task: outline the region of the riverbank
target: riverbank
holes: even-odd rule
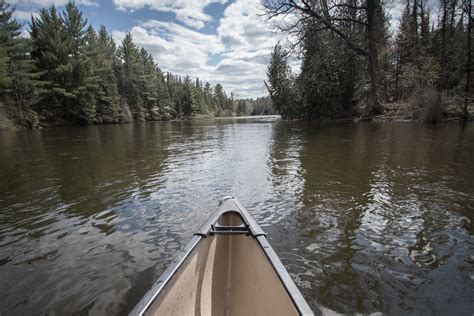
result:
[[[364,118],[360,116],[345,118],[334,119],[328,118],[317,120],[332,121],[336,122],[359,121],[388,122],[400,122],[421,121],[427,123],[432,123],[448,121],[464,120],[461,109],[453,103],[448,102],[442,105],[437,109],[430,108],[426,109],[413,109],[413,105],[408,102],[388,102],[383,104],[383,114],[369,118]],[[163,115],[154,120],[146,120],[142,122],[177,121],[200,120],[205,119],[227,119],[231,118],[238,119],[245,119],[261,117],[281,118],[277,115],[243,116],[215,116],[211,114],[197,114],[190,117],[183,117],[173,118],[169,115]],[[122,122],[93,124],[84,124],[72,123],[64,121],[50,122],[42,122],[31,129],[40,129],[52,127],[61,127],[85,125],[114,125],[132,123],[136,122],[132,120],[120,121]],[[13,120],[9,118],[8,113],[4,106],[0,102],[0,130],[8,130],[12,131],[19,130],[27,130],[28,128],[15,124]],[[469,115],[469,121],[474,121],[474,104],[471,104],[468,109]]]
[[[41,129],[55,127],[62,127],[88,125],[114,125],[127,124],[137,122],[139,123],[144,122],[174,121],[182,121],[196,119],[210,119],[218,117],[211,114],[197,114],[190,117],[174,117],[169,114],[164,114],[156,117],[156,119],[152,119],[140,121],[133,120],[131,114],[123,120],[115,122],[89,123],[85,123],[83,124],[75,122],[69,122],[65,120],[49,121],[43,121],[39,120],[39,122],[30,128],[15,123],[4,104],[0,102],[0,131],[4,130],[17,131],[22,130],[37,129]]]
[[[211,114],[194,114],[190,117],[174,117],[169,114],[165,114],[158,116],[154,119],[136,121],[129,117],[127,119],[117,122],[89,123],[84,124],[65,121],[66,120],[50,121],[41,121],[31,128],[29,128],[17,124],[12,120],[8,114],[8,111],[0,101],[0,131],[4,130],[16,131],[34,129],[40,129],[56,127],[81,126],[94,125],[118,125],[122,124],[150,122],[181,121],[212,119],[245,119],[262,117],[271,118],[279,118],[279,115],[258,115],[252,116],[248,115],[236,116],[218,116]]]
[[[426,123],[434,123],[442,121],[459,120],[464,120],[463,110],[460,104],[451,98],[446,98],[446,97],[438,102],[423,104],[423,101],[413,100],[400,102],[387,102],[383,104],[383,114],[373,118],[374,121],[422,121]],[[468,107],[469,116],[468,120],[474,120],[474,104],[471,103]]]
[[[0,130],[12,130],[16,129],[15,126],[14,122],[9,119],[7,113],[7,112],[2,103],[0,101]]]

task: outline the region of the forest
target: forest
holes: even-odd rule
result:
[[[401,18],[395,30],[390,29],[390,17],[387,12],[388,5],[394,3],[380,0],[265,0],[265,16],[275,28],[290,38],[289,43],[278,44],[274,47],[268,67],[266,85],[275,107],[282,116],[288,118],[313,119],[322,117],[337,118],[358,117],[366,119],[387,115],[432,122],[448,117],[469,119],[473,101],[472,58],[472,2],[468,0],[409,0],[405,2]],[[288,62],[295,56],[302,60],[301,71],[297,74],[292,73]]]
[[[137,121],[183,119],[198,116],[226,116],[256,114],[268,111],[268,98],[257,100],[234,100],[233,95],[228,96],[219,82],[213,88],[208,82],[204,83],[198,78],[182,77],[161,70],[149,52],[135,44],[131,35],[127,34],[118,47],[103,25],[97,32],[83,16],[82,12],[73,2],[69,2],[61,13],[54,5],[41,10],[38,17],[32,17],[29,27],[29,36],[21,36],[23,26],[14,19],[14,7],[0,0],[0,121],[5,116],[18,127],[29,128],[57,125],[92,124],[104,124]]]

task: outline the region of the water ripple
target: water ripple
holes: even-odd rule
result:
[[[244,119],[240,120],[212,120],[62,129],[0,134],[0,294],[0,310],[7,314],[67,314],[80,313],[103,314],[127,314],[200,225],[215,209],[220,198],[226,195],[236,195],[267,233],[271,243],[311,306],[327,313],[448,314],[470,314],[473,306],[474,254],[474,167],[471,162],[474,151],[474,128],[446,124],[433,128],[415,124],[329,124],[311,125],[301,122]]]

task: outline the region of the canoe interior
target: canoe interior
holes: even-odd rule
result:
[[[146,311],[144,315],[290,315],[299,315],[297,309],[257,240],[251,236],[242,235],[215,235],[204,238],[197,245],[163,289],[161,293]],[[218,222],[221,226],[233,226],[244,225],[238,213],[229,212],[222,215]]]

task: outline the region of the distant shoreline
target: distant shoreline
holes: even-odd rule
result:
[[[16,125],[10,120],[6,117],[2,117],[0,112],[0,131],[18,131],[33,130],[37,130],[60,127],[94,126],[118,125],[127,124],[131,124],[138,123],[138,124],[150,122],[176,122],[207,120],[215,120],[236,119],[234,120],[243,119],[250,119],[267,118],[281,119],[281,115],[266,115],[244,116],[225,116],[221,117],[209,116],[201,115],[188,118],[175,118],[167,120],[156,120],[134,121],[128,121],[112,123],[90,124],[62,124],[59,122],[37,126],[33,128],[27,128]]]
[[[5,123],[9,119],[5,117],[2,117],[0,112],[0,131],[14,131],[37,130],[60,127],[96,126],[115,125],[154,122],[177,122],[207,120],[229,120],[260,119],[258,118],[281,120],[285,121],[306,122],[342,122],[396,122],[422,122],[422,121],[402,115],[393,115],[385,114],[365,119],[359,116],[344,118],[319,118],[312,120],[308,120],[303,118],[297,119],[293,119],[283,118],[279,115],[266,115],[244,116],[226,116],[220,117],[201,115],[195,116],[188,118],[177,118],[166,120],[129,121],[113,123],[91,124],[47,124],[30,129],[21,127],[10,121]],[[463,117],[456,112],[445,111],[443,119],[442,118],[436,122],[462,121]],[[472,105],[471,107],[469,123],[470,122],[474,121],[474,113]]]

